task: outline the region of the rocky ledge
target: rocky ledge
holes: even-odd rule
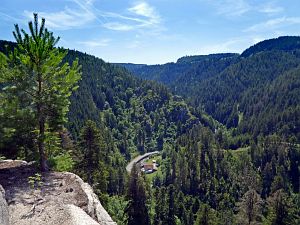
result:
[[[28,163],[24,161],[12,160],[2,160],[0,163],[0,224],[3,225],[92,225],[116,225],[101,204],[98,198],[94,193],[91,187],[75,174],[66,172],[61,173],[57,172],[50,172],[41,174],[41,178],[36,174],[37,172],[33,163]]]

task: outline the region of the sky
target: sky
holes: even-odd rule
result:
[[[14,41],[12,32],[16,23],[23,28],[28,29],[27,22],[33,19],[33,12],[37,12],[39,16],[46,18],[46,25],[55,35],[62,37],[58,45],[70,49],[74,49],[94,55],[103,59],[108,62],[159,64],[176,61],[180,57],[188,55],[199,55],[215,53],[234,52],[240,53],[247,48],[260,41],[281,36],[291,35],[296,36],[300,35],[300,0],[295,0],[1,0],[0,9],[0,39]]]

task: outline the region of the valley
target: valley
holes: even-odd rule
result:
[[[29,35],[24,35],[16,25],[16,42],[0,41],[0,159],[19,159],[38,162],[41,182],[50,182],[46,175],[49,170],[60,172],[74,172],[90,185],[114,221],[120,225],[163,225],[209,225],[300,224],[300,147],[300,37],[289,36],[266,40],[248,48],[242,53],[225,53],[206,55],[186,56],[178,59],[176,63],[153,65],[122,63],[109,63],[95,56],[83,52],[56,47],[59,38],[55,39],[39,22],[35,13],[35,21],[29,25]],[[151,155],[156,158],[144,160]]]

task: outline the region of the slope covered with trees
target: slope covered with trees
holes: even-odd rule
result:
[[[273,224],[298,224],[300,219],[299,202],[299,167],[300,151],[299,146],[287,143],[278,136],[268,136],[246,148],[235,150],[224,150],[221,145],[220,136],[201,126],[196,126],[178,139],[174,148],[166,149],[162,155],[162,174],[154,177],[152,184],[155,188],[152,197],[155,203],[153,207],[155,211],[154,224]]]
[[[123,68],[109,64],[98,58],[79,52],[69,50],[63,62],[71,62],[77,59],[81,66],[82,78],[78,84],[79,88],[70,96],[70,106],[67,111],[68,122],[57,130],[47,129],[45,142],[46,146],[45,152],[50,168],[64,171],[69,170],[74,171],[86,180],[93,186],[105,205],[109,203],[108,194],[124,194],[126,190],[126,180],[127,175],[125,169],[126,163],[133,155],[155,150],[162,150],[166,144],[171,143],[195,124],[199,124],[201,119],[180,97],[172,95],[168,89],[162,85],[152,82],[143,81],[134,77]],[[1,113],[1,132],[0,155],[9,158],[21,158],[29,161],[38,159],[35,135],[30,130],[34,125],[30,116],[21,103],[19,112],[12,117],[15,108],[15,104]],[[9,42],[3,41],[1,47],[6,53],[15,48],[16,44]]]
[[[277,133],[286,137],[299,139],[299,100],[300,90],[298,85],[300,77],[298,68],[300,64],[299,57],[299,49],[300,37],[281,37],[277,39],[266,40],[251,47],[239,56],[234,54],[222,55],[224,57],[212,57],[215,55],[185,57],[179,60],[173,67],[176,65],[180,68],[181,63],[189,63],[189,66],[178,75],[170,70],[167,70],[170,64],[160,65],[161,71],[150,70],[154,66],[143,66],[132,70],[133,66],[127,68],[135,74],[140,73],[143,78],[158,80],[165,83],[174,93],[182,96],[194,107],[207,113],[223,124],[228,128],[238,128],[234,131],[234,135],[246,134],[256,138],[260,135]],[[168,77],[168,80],[162,79],[162,77]]]
[[[83,76],[79,84],[79,88],[71,98],[71,105],[69,113],[69,119],[68,128],[75,138],[80,128],[86,119],[94,120],[98,125],[102,123],[110,130],[116,144],[123,154],[130,158],[130,153],[135,153],[137,148],[140,153],[157,150],[161,150],[165,142],[172,141],[190,128],[194,124],[199,123],[199,119],[193,114],[191,110],[182,99],[171,94],[165,86],[154,82],[147,81],[143,81],[134,77],[121,67],[115,66],[107,63],[95,57],[78,52],[70,51],[66,60],[72,60],[77,57],[82,67]]]
[[[81,52],[54,48],[56,40],[48,31],[39,38],[49,37],[49,49],[36,35],[39,29],[29,25],[31,33],[22,40],[16,35],[18,44],[0,41],[0,49],[4,54],[0,54],[0,161],[3,157],[30,160],[44,159],[51,169],[61,171],[74,171],[92,186],[106,208],[118,224],[192,225],[295,224],[300,224],[299,193],[300,161],[299,134],[299,74],[300,52],[296,49],[285,48],[254,51],[247,58],[234,54],[217,54],[206,56],[182,57],[177,63],[150,67],[143,65],[126,64],[127,69],[146,72],[141,77],[164,82],[175,92],[184,96],[192,106],[188,105],[182,97],[172,94],[167,87],[154,81],[144,80],[135,77],[121,66],[107,63],[96,57]],[[157,149],[161,154],[157,156],[158,170],[155,174],[144,174],[138,165],[134,166],[129,177],[125,169],[127,162],[134,156]],[[208,112],[229,128],[231,132],[204,112]],[[42,143],[44,153],[39,152]],[[236,147],[245,146],[234,150],[229,148]],[[46,78],[40,81],[39,76]]]
[[[111,130],[113,136],[118,146],[124,154],[134,153],[137,147],[141,153],[156,149],[160,150],[165,141],[172,140],[180,135],[190,128],[193,124],[197,124],[201,119],[199,115],[193,115],[193,109],[188,107],[181,97],[172,95],[168,89],[162,85],[154,82],[148,82],[137,79],[121,67],[106,63],[101,59],[80,52],[69,50],[64,60],[68,62],[78,59],[82,69],[82,78],[79,84],[79,88],[71,95],[71,105],[68,114],[68,122],[66,126],[74,138],[77,139],[80,133],[80,129],[84,126],[85,121],[90,120],[96,121],[97,125],[103,124]],[[9,44],[8,49],[13,48],[14,43],[4,41],[0,44],[5,45]]]
[[[241,55],[243,57],[247,57],[254,54],[264,51],[274,50],[278,50],[291,51],[296,49],[300,49],[300,38],[297,36],[284,36],[280,37],[262,41],[250,47],[244,51]]]
[[[194,81],[207,78],[216,74],[221,71],[233,62],[238,56],[238,54],[230,53],[226,53],[224,54],[217,54],[194,56],[188,56],[178,59],[176,63],[170,63],[159,65],[128,64],[124,63],[119,63],[117,64],[125,67],[135,75],[143,79],[150,80],[155,80],[161,82],[170,86],[182,81],[187,76]],[[195,75],[197,77],[191,77]]]

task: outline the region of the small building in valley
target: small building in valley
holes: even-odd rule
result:
[[[156,163],[143,163],[142,166],[142,171],[146,173],[151,173],[157,171],[157,168]]]

